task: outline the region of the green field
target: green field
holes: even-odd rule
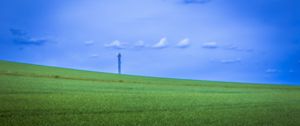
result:
[[[112,74],[92,72],[50,67],[0,61],[0,126],[44,126],[49,125],[54,126],[58,125],[107,126],[212,126],[300,126],[300,86],[270,85],[248,84],[202,81],[170,79],[145,77]]]

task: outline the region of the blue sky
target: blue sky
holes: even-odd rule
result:
[[[128,74],[150,76],[205,80],[244,82],[284,84],[300,84],[300,3],[296,0],[79,0],[75,1],[71,0],[2,0],[0,6],[0,59],[5,60],[62,67],[113,73],[117,73],[116,54],[120,51],[123,55],[123,73]]]

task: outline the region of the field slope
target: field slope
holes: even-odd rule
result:
[[[144,77],[91,72],[59,68],[0,61],[0,126],[44,126],[49,125],[54,126],[58,125],[107,126],[204,126],[206,125],[226,126],[300,126],[300,87],[294,86],[247,84],[184,80]]]

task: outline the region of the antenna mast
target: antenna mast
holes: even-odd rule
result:
[[[121,74],[121,53],[118,53],[117,58],[118,56],[118,74]]]

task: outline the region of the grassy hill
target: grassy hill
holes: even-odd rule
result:
[[[257,126],[261,125],[284,126],[300,126],[300,87],[294,86],[248,84],[187,80],[169,79],[121,75],[83,71],[59,68],[0,61],[0,126],[6,126],[23,125],[21,126],[72,125],[93,126],[97,125],[104,126],[202,126],[206,125],[227,126]]]

